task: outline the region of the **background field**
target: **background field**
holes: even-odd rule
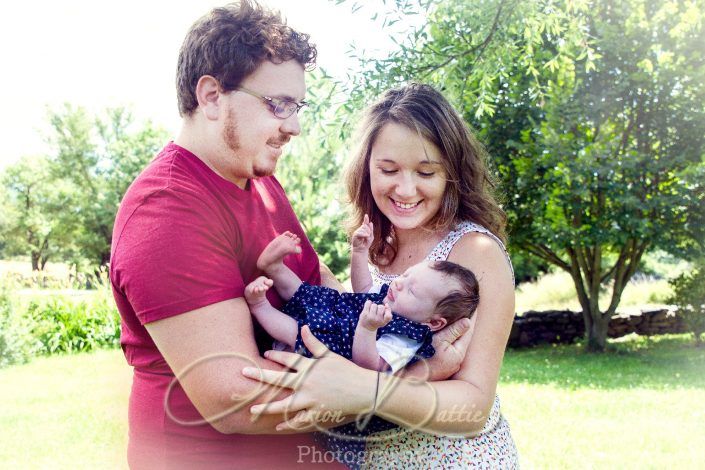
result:
[[[705,438],[701,428],[705,415],[705,350],[693,348],[685,336],[666,336],[650,339],[631,337],[612,343],[612,351],[603,355],[584,355],[576,345],[507,351],[499,391],[503,412],[509,422],[520,453],[523,468],[698,468],[701,464]],[[3,468],[125,468],[126,414],[131,373],[119,350],[105,350],[92,353],[39,358],[28,364],[0,370],[0,428],[3,436],[0,457]]]

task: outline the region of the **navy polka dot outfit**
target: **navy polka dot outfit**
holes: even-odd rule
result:
[[[381,304],[390,286],[384,285],[379,293],[342,293],[330,288],[302,283],[294,295],[281,310],[297,321],[299,328],[295,348],[298,353],[311,357],[302,340],[300,332],[303,325],[308,325],[312,333],[332,351],[348,359],[352,359],[352,346],[356,327],[366,300]],[[396,427],[396,425],[374,416],[361,430],[355,422],[332,429],[327,433],[317,433],[316,437],[332,451],[345,456],[345,464],[352,468],[358,468],[361,462],[354,458],[350,459],[346,456],[361,456],[365,448],[364,436]],[[432,344],[432,333],[428,326],[417,323],[393,313],[389,324],[377,330],[377,339],[386,334],[404,335],[422,344],[416,355],[408,364],[414,363],[419,357],[430,358],[435,352]]]

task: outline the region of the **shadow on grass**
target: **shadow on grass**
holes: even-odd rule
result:
[[[563,345],[548,345],[527,349],[509,349],[505,356],[500,379],[503,384],[527,383],[550,385],[567,389],[621,389],[638,388],[661,389],[705,389],[705,348],[695,348],[689,335],[665,335],[651,338],[631,335],[617,340],[611,340],[607,352],[599,354],[584,352],[583,344]]]

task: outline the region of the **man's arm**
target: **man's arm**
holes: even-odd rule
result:
[[[185,313],[149,323],[145,326],[156,345],[179,380],[187,395],[200,413],[215,429],[223,433],[265,434],[276,433],[275,426],[283,420],[283,415],[263,415],[253,422],[249,409],[253,404],[271,402],[275,397],[284,398],[290,392],[245,378],[239,373],[243,367],[250,366],[280,370],[284,368],[278,364],[261,358],[255,343],[252,321],[246,302],[242,297],[214,304]]]
[[[321,262],[319,256],[319,260],[321,279],[321,285],[341,292],[345,292],[344,286],[340,283],[325,263]]]

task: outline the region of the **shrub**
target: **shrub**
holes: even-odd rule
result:
[[[73,301],[64,297],[52,297],[45,301],[31,300],[27,313],[32,325],[31,335],[39,341],[41,345],[39,353],[44,354],[67,353],[93,350],[102,347],[115,347],[119,346],[120,328],[120,320],[116,308],[103,296],[98,295],[91,301]]]
[[[34,356],[40,348],[37,340],[32,336],[30,322],[24,317],[18,314],[13,307],[13,303],[6,288],[0,285],[0,367],[4,367],[10,365],[24,363]]]
[[[687,328],[694,336],[695,341],[697,345],[703,345],[702,338],[702,334],[705,333],[705,262],[701,261],[688,273],[684,273],[673,279],[670,282],[673,288],[673,295],[668,301],[677,306],[678,310],[682,313]]]
[[[27,362],[34,356],[87,351],[107,347],[118,347],[120,335],[120,318],[113,300],[106,273],[102,272],[90,279],[92,285],[98,286],[98,290],[88,291],[80,291],[79,298],[68,294],[38,289],[36,283],[32,289],[19,290],[24,285],[15,278],[4,276],[0,282],[0,367]]]

